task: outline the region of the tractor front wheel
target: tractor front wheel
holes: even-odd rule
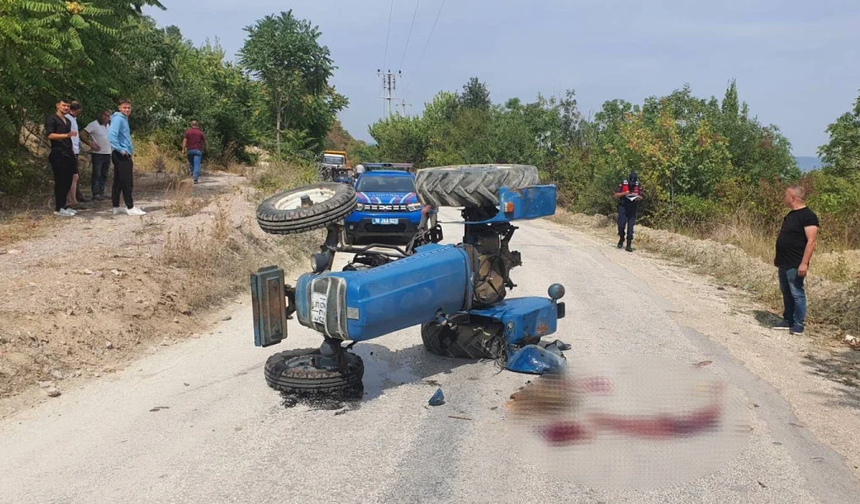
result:
[[[305,232],[325,227],[329,224],[342,220],[356,207],[357,199],[354,189],[349,185],[338,183],[320,183],[282,192],[267,199],[259,205],[256,216],[259,225],[263,231],[272,234],[288,234]]]
[[[271,356],[267,361],[264,367],[264,375],[269,386],[284,393],[302,395],[311,395],[335,393],[346,393],[361,389],[364,370],[363,361],[359,356],[349,352],[344,352],[345,366],[344,370],[332,369],[319,366],[316,362],[323,357],[319,349],[302,349],[281,352]]]

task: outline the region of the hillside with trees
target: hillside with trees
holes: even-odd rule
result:
[[[488,86],[472,77],[459,92],[439,92],[419,117],[394,116],[371,125],[370,131],[383,158],[413,162],[423,166],[470,163],[524,163],[539,166],[544,180],[558,184],[562,203],[572,210],[588,213],[610,213],[615,210],[611,194],[616,184],[632,171],[638,171],[646,192],[643,214],[647,224],[705,235],[727,224],[745,223],[771,234],[777,228],[784,212],[781,193],[788,182],[799,182],[809,187],[812,195],[810,203],[822,214],[824,234],[836,248],[860,247],[860,237],[851,232],[860,220],[860,198],[853,189],[858,181],[860,110],[857,105],[828,128],[832,140],[820,152],[828,168],[802,175],[791,153],[791,145],[776,125],[763,125],[740,97],[737,84],[732,80],[722,98],[696,96],[688,85],[663,96],[652,96],[637,104],[618,99],[605,102],[593,117],[583,117],[572,89],[559,98],[538,96],[532,103],[516,98],[493,104]]]

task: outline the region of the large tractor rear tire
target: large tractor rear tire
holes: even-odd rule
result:
[[[498,190],[502,187],[517,189],[538,184],[539,180],[537,167],[525,165],[466,165],[429,168],[419,170],[416,180],[416,192],[423,203],[439,207],[485,207],[498,205]]]
[[[347,184],[333,183],[319,183],[279,193],[263,201],[258,207],[256,215],[258,223],[263,231],[272,234],[289,234],[305,232],[324,227],[328,224],[342,219],[356,207],[357,199],[354,189]]]

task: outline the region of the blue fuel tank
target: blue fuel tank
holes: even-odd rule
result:
[[[355,341],[362,341],[434,320],[440,313],[449,314],[468,309],[471,298],[470,265],[467,253],[462,249],[452,245],[429,244],[416,249],[415,254],[385,265],[362,271],[333,272],[301,275],[296,286],[296,314],[300,323],[335,339]]]

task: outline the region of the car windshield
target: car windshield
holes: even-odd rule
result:
[[[368,177],[366,176],[361,178],[357,186],[358,192],[376,192],[399,193],[406,193],[415,192],[414,180],[410,177],[386,177],[378,176]]]
[[[344,160],[343,157],[337,156],[324,156],[323,162],[326,164],[344,164]]]

